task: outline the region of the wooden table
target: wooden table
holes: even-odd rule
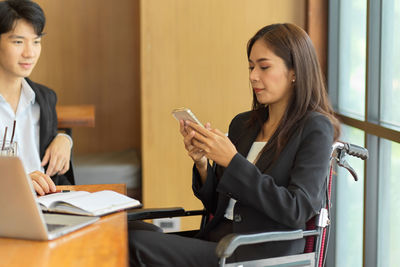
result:
[[[70,134],[72,128],[77,127],[95,127],[95,105],[57,105],[56,108],[58,119],[58,128],[65,130]]]
[[[126,184],[93,184],[89,185],[71,185],[57,186],[57,190],[69,190],[80,191],[95,192],[103,190],[110,190],[126,195],[127,193]]]
[[[126,212],[120,212],[104,216],[97,222],[91,225],[51,241],[36,241],[7,238],[0,238],[0,266],[14,267],[21,266],[43,267],[58,266],[56,267],[71,266],[128,266],[128,254],[127,223]],[[119,185],[102,185],[58,186],[57,189],[62,189],[96,191],[108,189],[115,190],[120,193],[126,192],[125,184]]]

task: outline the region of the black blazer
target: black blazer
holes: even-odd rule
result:
[[[58,121],[56,112],[56,108],[57,97],[55,92],[45,86],[35,83],[30,80],[26,78],[26,80],[33,90],[35,94],[35,99],[38,103],[40,107],[40,135],[39,140],[40,158],[43,159],[45,151],[57,134],[57,127]],[[56,185],[75,184],[72,165],[70,161],[70,168],[66,174],[62,175],[56,175],[51,177]],[[45,170],[47,169],[48,165],[46,165]]]
[[[274,158],[274,149],[267,150],[262,153],[255,165],[249,162],[246,157],[261,128],[262,122],[250,127],[246,126],[252,112],[246,112],[236,116],[232,121],[229,128],[229,137],[238,151],[226,169],[217,165],[214,170],[209,164],[207,178],[203,186],[195,166],[193,173],[193,192],[202,202],[208,212],[214,214],[213,218],[200,233],[200,237],[213,230],[223,218],[230,198],[237,200],[234,209],[233,233],[252,233],[256,232],[301,229],[305,229],[305,225],[308,220],[317,214],[325,202],[326,177],[328,172],[331,147],[333,140],[333,128],[328,118],[318,112],[310,112],[301,122],[279,155]],[[246,246],[239,248],[235,254],[236,260],[246,260],[248,255],[255,256],[272,257],[302,253],[304,250],[305,240],[276,242],[253,246]]]

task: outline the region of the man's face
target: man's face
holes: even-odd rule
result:
[[[19,78],[28,77],[31,73],[39,58],[41,50],[41,37],[36,34],[32,25],[20,18],[16,23],[15,27],[9,32],[0,35],[0,76],[11,78]]]

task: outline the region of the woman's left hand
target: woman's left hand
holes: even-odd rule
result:
[[[71,146],[70,140],[64,136],[58,134],[53,140],[47,148],[41,164],[43,166],[49,164],[45,174],[52,176],[56,174],[60,174],[60,175],[64,174],[68,171],[70,166]]]
[[[230,162],[237,152],[235,147],[227,136],[218,129],[207,129],[189,121],[186,121],[187,125],[195,131],[192,143],[194,146],[204,151],[206,157],[211,160],[224,167],[228,166]]]

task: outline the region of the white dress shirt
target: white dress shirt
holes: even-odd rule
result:
[[[246,159],[254,164],[256,162],[254,162],[257,158],[259,154],[266,144],[268,142],[254,142],[251,147]],[[233,220],[233,216],[234,208],[236,202],[237,201],[231,198],[230,199],[227,209],[226,209],[224,217],[230,220]]]
[[[44,172],[44,169],[41,165],[39,145],[40,127],[40,106],[35,100],[35,93],[26,81],[24,78],[22,84],[20,99],[15,113],[8,102],[4,98],[0,93],[0,135],[1,141],[4,139],[5,127],[8,127],[6,140],[10,141],[12,133],[14,120],[16,121],[16,125],[14,137],[13,141],[17,142],[17,154],[22,161],[25,168],[26,173],[30,173],[37,170]]]

